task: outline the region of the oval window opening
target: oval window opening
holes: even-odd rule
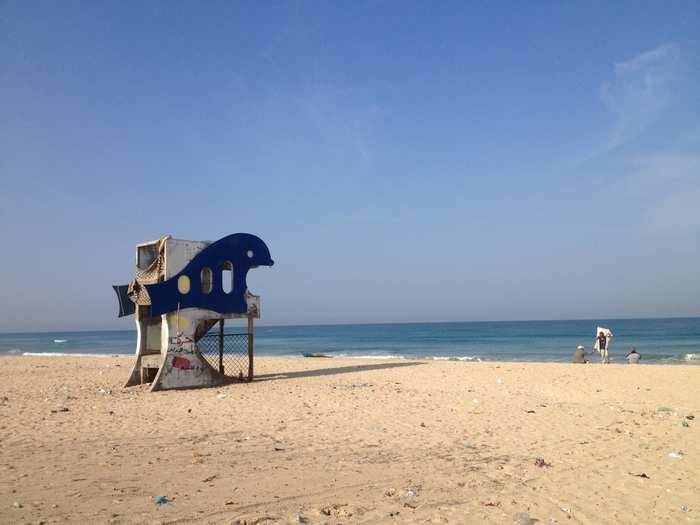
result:
[[[233,264],[229,261],[225,261],[223,265],[222,272],[222,288],[224,293],[228,294],[232,292],[234,287],[234,271]]]
[[[205,267],[201,269],[201,290],[203,294],[207,294],[211,293],[212,289],[212,273],[211,268]]]
[[[254,252],[252,250],[248,250],[247,253],[247,257],[249,258],[253,258],[254,256]]]
[[[190,281],[189,277],[185,275],[182,275],[178,278],[177,283],[178,291],[182,294],[184,295],[189,293],[190,289]]]

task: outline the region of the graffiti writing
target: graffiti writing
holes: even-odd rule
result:
[[[182,334],[178,334],[177,336],[169,338],[169,345],[168,352],[175,353],[194,354],[195,350],[195,346],[194,339],[189,336],[183,336]]]
[[[169,338],[169,344],[171,345],[182,346],[186,344],[190,344],[194,343],[194,339],[189,336],[185,336],[181,334]]]
[[[173,346],[169,347],[168,351],[171,353],[180,354],[194,354],[195,350],[194,345],[189,345],[191,346],[180,346],[182,347]]]

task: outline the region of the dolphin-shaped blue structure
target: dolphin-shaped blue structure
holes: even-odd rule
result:
[[[220,313],[246,313],[248,308],[245,298],[247,287],[247,274],[250,269],[260,266],[270,266],[274,264],[267,246],[259,237],[246,233],[236,233],[227,236],[209,245],[203,249],[178,273],[167,280],[157,284],[145,285],[151,301],[151,315],[155,316],[190,307],[210,310]],[[224,290],[223,271],[233,269],[233,287],[228,292]],[[211,280],[206,286],[202,287],[202,277],[204,269],[208,269]]]
[[[166,235],[158,240],[141,243],[136,246],[135,278],[127,285],[113,286],[119,301],[119,317],[135,314],[137,331],[135,359],[126,386],[151,382],[151,390],[187,388],[218,385],[234,380],[253,380],[254,319],[260,318],[260,297],[248,292],[247,275],[250,269],[274,264],[267,246],[259,237],[248,233],[234,233],[214,242],[179,239]],[[247,334],[225,334],[225,319],[247,319]],[[218,335],[208,333],[215,324],[219,325]]]

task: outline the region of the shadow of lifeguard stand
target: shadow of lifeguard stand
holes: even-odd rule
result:
[[[237,380],[252,381],[254,373],[254,319],[260,318],[260,297],[249,292],[246,279],[248,270],[261,266],[272,266],[269,250],[262,240],[251,234],[237,233],[213,242],[174,239],[170,236],[136,245],[136,274],[130,284],[113,286],[119,300],[119,317],[134,314],[137,330],[135,360],[125,386],[151,383],[151,390],[204,387],[217,385]],[[246,321],[246,331],[242,333],[225,333],[226,319]]]

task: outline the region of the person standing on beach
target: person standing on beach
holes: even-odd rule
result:
[[[600,352],[601,356],[601,363],[605,364],[609,364],[608,344],[608,340],[604,332],[600,331],[596,339],[595,348]]]

